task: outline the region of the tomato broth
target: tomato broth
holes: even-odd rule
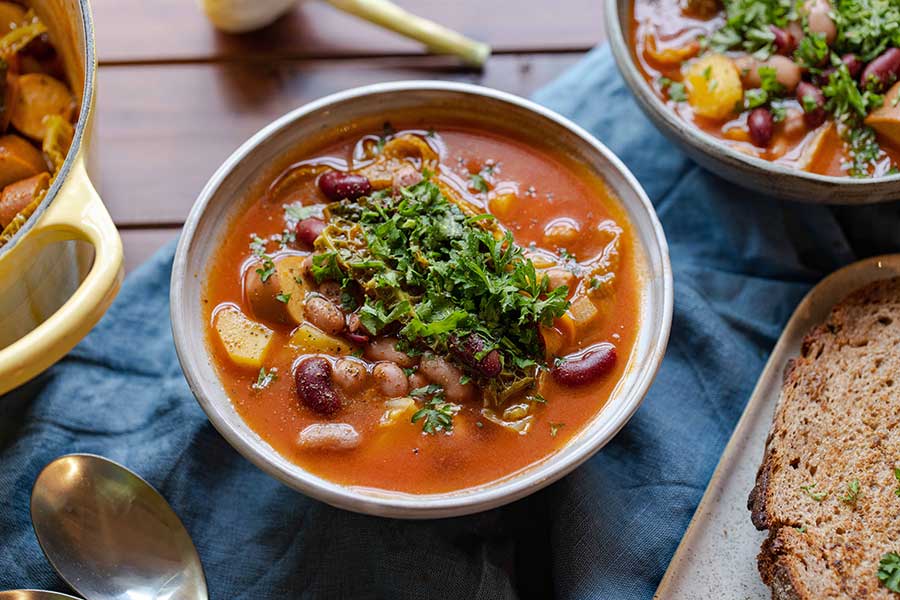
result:
[[[312,473],[340,484],[417,494],[447,492],[485,484],[510,475],[554,453],[599,413],[626,372],[640,322],[641,256],[632,228],[618,201],[600,178],[557,151],[463,122],[443,121],[426,123],[397,121],[381,130],[351,132],[336,140],[300,151],[289,168],[265,182],[274,184],[253,191],[229,228],[209,266],[203,299],[209,350],[226,393],[249,426],[283,456]],[[393,168],[390,185],[381,192],[389,203],[405,185],[419,195],[432,181],[467,214],[488,212],[496,216],[495,238],[508,232],[541,273],[556,269],[555,275],[568,283],[566,299],[590,298],[586,314],[572,314],[574,302],[549,324],[540,325],[544,364],[523,369],[535,378],[525,394],[487,412],[480,371],[489,355],[461,362],[447,358],[447,364],[474,379],[464,400],[446,403],[455,381],[441,391],[422,374],[431,350],[422,343],[411,344],[414,366],[384,371],[398,375],[398,381],[373,378],[379,361],[370,358],[367,343],[396,334],[397,322],[376,335],[370,329],[335,325],[332,346],[306,346],[296,341],[298,328],[309,327],[315,337],[323,332],[308,324],[268,319],[252,301],[268,264],[323,251],[329,228],[304,247],[303,225],[286,222],[286,205],[302,208],[330,205],[323,173],[368,173],[367,194],[378,190],[378,161]],[[364,382],[350,393],[338,385],[328,396],[340,406],[311,403],[306,381],[297,376],[311,356],[328,361],[318,365],[334,376],[338,361],[358,361]],[[234,361],[234,350],[217,321],[226,310],[267,328],[270,339],[263,354]],[[585,349],[615,347],[614,362],[606,361],[603,374],[583,384],[558,380],[550,370],[585,354]],[[615,257],[605,268],[613,283],[591,296],[598,282],[598,257]],[[342,425],[335,439],[303,433],[320,424]],[[422,150],[384,160],[396,141]],[[307,292],[305,311],[308,319],[310,297],[324,304],[320,291]],[[357,313],[345,307],[340,316],[350,324]],[[505,370],[513,361],[509,353],[501,353]],[[348,299],[332,298],[329,312]],[[426,394],[415,396],[415,390],[431,389],[431,405]],[[307,259],[306,267],[315,273],[315,259]],[[455,349],[461,343],[451,334],[449,345]],[[314,276],[294,274],[298,282]],[[416,419],[429,405],[436,409]],[[414,389],[413,380],[429,383]],[[441,414],[451,415],[449,426]]]

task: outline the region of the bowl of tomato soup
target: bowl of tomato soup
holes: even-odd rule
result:
[[[698,164],[740,185],[785,198],[814,203],[859,204],[896,200],[900,193],[900,46],[891,34],[898,11],[894,7],[880,20],[869,20],[855,5],[831,0],[806,0],[794,3],[749,3],[738,0],[606,0],[606,17],[612,51],[620,71],[641,107],[661,132],[680,145]]]
[[[172,277],[171,312],[178,355],[190,387],[217,430],[252,463],[299,491],[338,507],[371,514],[409,518],[444,517],[485,510],[520,498],[567,474],[608,442],[638,408],[663,356],[671,324],[672,282],[665,236],[644,191],[620,161],[588,133],[553,112],[515,96],[475,86],[440,82],[398,82],[349,90],[309,104],[282,117],[251,138],[212,177],[192,209],[177,250]]]

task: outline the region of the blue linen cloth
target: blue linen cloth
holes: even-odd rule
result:
[[[29,493],[43,465],[66,452],[93,452],[130,466],[157,487],[178,512],[196,542],[214,599],[351,598],[432,598],[472,600],[486,598],[650,599],[691,517],[770,350],[800,297],[822,276],[860,257],[900,250],[900,205],[836,209],[780,202],[733,185],[698,167],[654,129],[637,107],[605,49],[598,49],[536,96],[538,101],[568,116],[598,136],[631,168],[654,202],[668,237],[675,278],[675,314],[669,350],[655,383],[639,412],[607,447],[568,477],[540,492],[504,508],[464,518],[414,522],[367,517],[332,508],[288,489],[244,460],[213,430],[185,383],[174,352],[169,323],[168,290],[173,247],[169,245],[129,278],[116,302],[99,326],[65,359],[41,377],[0,400],[0,589],[33,587],[67,591],[40,553],[29,519]]]

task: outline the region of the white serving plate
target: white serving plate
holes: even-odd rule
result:
[[[689,526],[656,592],[656,599],[721,600],[725,598],[741,600],[768,600],[772,593],[762,582],[758,573],[756,557],[767,532],[758,531],[752,526],[746,500],[755,483],[756,471],[762,459],[766,440],[782,385],[782,375],[789,359],[798,356],[802,340],[811,328],[825,320],[833,306],[854,290],[873,281],[900,275],[900,253],[863,260],[842,268],[824,279],[810,291],[797,307],[777,343],[763,371]]]

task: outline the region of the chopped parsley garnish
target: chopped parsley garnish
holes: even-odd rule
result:
[[[537,325],[549,325],[568,308],[566,287],[551,290],[548,276],[539,273],[508,232],[502,235],[491,220],[470,219],[428,179],[392,195],[382,191],[360,200],[335,202],[326,208],[328,225],[317,242],[321,253],[314,256],[312,272],[317,281],[334,280],[360,299],[359,319],[369,333],[398,335],[405,350],[431,351],[444,356],[450,354],[449,337],[479,336],[488,350],[496,349],[501,353],[503,369],[499,377],[482,382],[478,373],[461,364],[473,380],[501,391],[517,381],[534,377],[534,369],[544,361]]]
[[[814,492],[813,490],[817,484],[813,483],[805,486],[801,486],[801,490],[805,492],[810,498],[817,502],[821,502],[828,497],[828,492]]]
[[[292,294],[288,293],[281,292],[275,296],[277,301],[287,304],[290,300]]]
[[[276,268],[274,262],[271,257],[265,255],[262,257],[262,266],[256,269],[255,271],[259,276],[262,282],[265,283],[275,272]]]
[[[250,386],[256,390],[261,390],[266,388],[277,379],[277,368],[273,367],[272,369],[267,371],[263,366],[258,373],[257,381]]]
[[[765,105],[768,101],[768,93],[762,89],[750,89],[745,92],[744,97],[744,108],[750,110]]]
[[[677,102],[683,102],[687,100],[687,97],[685,85],[681,82],[674,81],[666,77],[660,77],[659,82],[661,89],[666,92],[670,100]]]
[[[806,525],[803,525],[799,526],[795,526],[795,528],[798,532],[803,533],[805,533],[807,528]]]
[[[815,68],[820,66],[826,62],[830,51],[824,35],[820,33],[810,33],[802,38],[797,47],[795,54],[797,61],[801,66],[809,68]]]
[[[894,474],[895,478],[898,482],[899,485],[900,483],[900,468],[894,468]],[[894,492],[896,496],[900,497],[900,486],[898,486],[898,487]]]
[[[470,175],[469,184],[471,188],[478,192],[482,193],[486,193],[489,189],[488,185],[484,177],[479,173]]]
[[[460,408],[458,405],[451,403],[445,401],[442,395],[438,394],[427,401],[424,406],[413,414],[411,418],[411,423],[416,423],[422,420],[422,430],[424,434],[434,434],[441,431],[451,432],[453,427],[453,418]]]
[[[560,429],[564,428],[565,427],[565,423],[550,423],[550,434],[552,437],[556,437]]]
[[[860,484],[858,480],[854,480],[848,484],[847,490],[847,494],[841,498],[841,501],[848,504],[855,504],[859,496],[860,490]]]
[[[777,71],[774,67],[762,66],[757,69],[761,83],[761,89],[769,95],[779,96],[784,94],[785,88],[777,79]]]
[[[755,55],[759,58],[767,58],[773,51],[774,35],[768,26],[773,25],[784,28],[788,22],[797,18],[794,0],[723,0],[726,21],[724,26],[716,31],[709,39],[709,46],[718,51],[739,49]]]
[[[266,241],[256,235],[251,236],[250,248],[252,252],[261,262],[261,266],[255,269],[261,280],[264,284],[275,272],[276,268],[273,259],[267,254],[266,247]]]
[[[308,218],[320,216],[322,209],[322,205],[310,205],[304,206],[300,202],[284,205],[284,218],[288,229],[292,229],[298,222]]]
[[[882,556],[879,565],[877,576],[880,582],[889,590],[900,593],[900,556],[895,552],[888,552]]]

